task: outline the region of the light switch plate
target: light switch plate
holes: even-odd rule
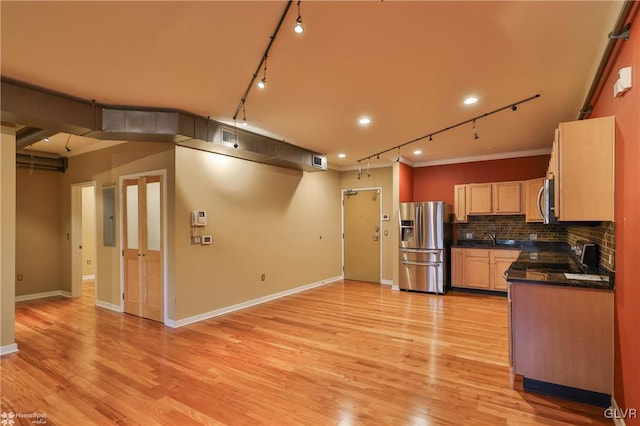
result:
[[[473,234],[471,233],[466,233],[465,236],[466,239],[473,239]]]
[[[529,234],[529,239],[532,240],[537,240],[537,233],[533,233]]]

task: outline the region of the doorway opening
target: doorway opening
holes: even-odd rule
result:
[[[71,185],[71,191],[71,297],[75,298],[83,296],[83,287],[89,288],[93,287],[93,300],[97,301],[98,276],[97,271],[97,233],[96,210],[96,183],[94,181],[75,184]],[[94,286],[84,285],[91,282]]]

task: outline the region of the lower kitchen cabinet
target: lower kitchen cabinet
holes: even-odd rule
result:
[[[518,256],[520,252],[519,250],[495,249],[461,248],[452,248],[451,272],[452,286],[455,287],[502,291],[507,291],[507,284],[503,274]]]
[[[512,353],[513,372],[526,378],[559,385],[611,395],[613,391],[614,336],[613,291],[584,288],[525,283],[516,281],[510,284],[510,341]]]
[[[490,257],[491,281],[491,288],[495,290],[507,291],[507,282],[504,274],[518,257],[521,252],[518,250],[490,250]]]

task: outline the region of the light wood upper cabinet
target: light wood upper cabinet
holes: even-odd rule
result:
[[[492,184],[492,200],[493,212],[497,214],[522,214],[523,210],[522,205],[522,185],[520,181],[514,181],[512,182],[500,182]]]
[[[525,190],[525,218],[526,222],[543,222],[543,218],[540,213],[538,202],[538,196],[544,184],[544,178],[540,178],[529,180],[524,182]]]
[[[559,221],[614,221],[615,135],[615,116],[560,123],[557,141],[557,168],[554,185],[558,196],[558,202],[556,206],[556,214]]]
[[[484,184],[468,184],[466,190],[466,200],[467,214],[493,214],[492,205],[492,183],[486,183]]]
[[[456,222],[467,222],[466,194],[466,185],[454,185],[454,210],[455,218]]]
[[[500,215],[519,214],[523,214],[522,189],[522,183],[519,181],[511,181],[509,182],[502,182],[478,184],[470,184],[466,185],[466,213],[469,215],[487,215],[496,214]]]

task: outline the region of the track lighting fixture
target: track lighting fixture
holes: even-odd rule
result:
[[[379,160],[380,158],[380,154],[377,154],[376,159]]]
[[[264,89],[266,87],[266,83],[267,63],[267,58],[265,55],[264,60],[263,78],[257,84],[260,89]]]
[[[370,158],[368,159],[367,168],[367,177],[371,177],[370,168]]]
[[[433,136],[453,129],[469,123],[473,123],[473,132],[474,140],[480,139],[479,138],[476,127],[476,120],[482,118],[492,115],[504,110],[511,109],[513,112],[517,110],[518,105],[525,103],[538,98],[542,95],[537,94],[521,100],[514,103],[510,103],[502,107],[455,124],[416,138],[380,152],[358,160],[359,162],[365,159],[371,159],[374,155],[379,160],[380,155],[398,149],[397,162],[400,162],[400,148],[402,147],[422,140],[428,138],[429,142],[433,140]],[[581,110],[581,114],[586,112]]]
[[[245,107],[243,102],[243,106],[242,108],[243,114],[242,125],[246,127],[248,124],[246,117]]]
[[[304,27],[303,27],[301,15],[300,10],[300,5],[301,1],[298,1],[297,3],[298,15],[295,26],[294,27],[294,31],[299,34],[300,34],[304,32]]]
[[[47,137],[46,136],[43,140],[43,142],[48,143],[50,142],[50,139]]]
[[[66,152],[71,152],[71,148],[69,148],[69,145],[68,147],[70,140],[71,134],[69,134],[68,137],[67,141],[65,145],[65,148]]]
[[[360,161],[358,161],[358,166],[357,179],[360,180],[362,175],[362,171],[360,163]]]

